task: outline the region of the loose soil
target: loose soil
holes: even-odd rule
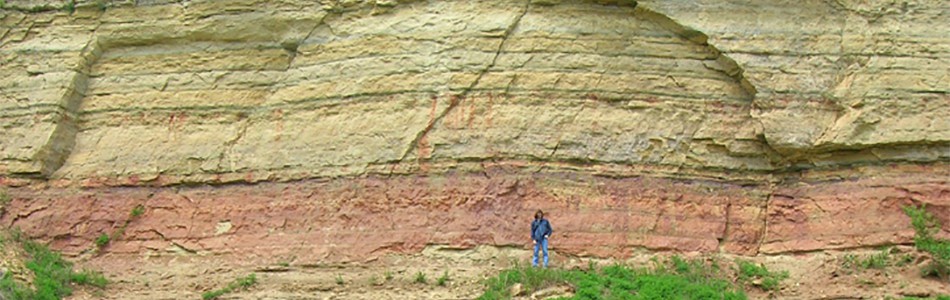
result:
[[[251,273],[257,273],[258,283],[250,289],[225,295],[219,299],[475,299],[481,294],[483,280],[516,263],[527,263],[531,253],[525,249],[485,247],[463,250],[431,246],[421,253],[412,255],[389,255],[371,261],[334,264],[295,261],[294,257],[238,257],[234,255],[203,256],[199,255],[114,255],[109,253],[84,259],[77,263],[77,267],[101,270],[112,282],[106,290],[98,292],[91,288],[79,288],[70,299],[200,299],[203,292],[223,287],[233,280]],[[883,299],[887,297],[924,296],[950,293],[950,283],[920,277],[919,270],[926,263],[927,257],[907,246],[894,248],[893,261],[908,253],[914,259],[903,265],[877,269],[843,268],[842,263],[847,253],[862,259],[880,250],[828,251],[794,255],[762,256],[747,258],[728,255],[705,255],[679,254],[685,257],[699,257],[729,261],[740,258],[763,263],[771,270],[789,272],[790,278],[782,282],[779,291],[765,292],[753,287],[746,289],[750,299]],[[668,256],[672,253],[640,253],[625,261],[592,259],[559,255],[555,252],[551,257],[553,267],[586,268],[591,260],[600,265],[619,262],[634,265],[648,266],[653,255]],[[450,279],[441,287],[435,283],[446,271]],[[426,275],[427,283],[419,283],[414,280],[420,271]],[[393,277],[387,281],[386,274]]]

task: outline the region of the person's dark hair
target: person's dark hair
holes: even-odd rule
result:
[[[535,219],[540,219],[542,218],[544,213],[543,213],[541,209],[537,210],[534,216]]]

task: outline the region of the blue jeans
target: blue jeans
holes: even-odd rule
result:
[[[532,263],[533,266],[538,267],[538,261],[539,247],[543,252],[543,266],[546,268],[548,265],[549,258],[548,257],[548,239],[544,239],[541,241],[536,241],[534,247],[534,253]]]

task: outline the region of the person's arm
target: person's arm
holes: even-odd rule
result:
[[[534,242],[536,242],[533,235],[536,230],[538,225],[539,225],[538,222],[534,221],[532,221],[531,224],[531,231],[529,235],[531,240]]]

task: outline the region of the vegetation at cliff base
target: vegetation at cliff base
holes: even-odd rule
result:
[[[74,272],[72,263],[63,259],[59,253],[51,250],[45,245],[25,238],[19,231],[15,230],[3,234],[2,245],[5,253],[17,253],[24,256],[24,264],[28,274],[32,275],[32,288],[27,284],[14,278],[14,272],[6,271],[0,279],[0,295],[4,299],[22,299],[55,300],[72,294],[74,285],[86,285],[99,288],[103,288],[108,284],[108,280],[101,274],[97,272],[86,270],[79,272]]]
[[[414,282],[422,284],[426,284],[427,283],[427,279],[425,273],[424,273],[420,271],[419,273],[418,271],[415,277]]]
[[[202,299],[205,300],[217,299],[218,298],[225,294],[231,293],[240,290],[244,290],[249,288],[257,283],[256,275],[253,273],[245,277],[241,277],[228,284],[226,287],[216,290],[206,292],[202,294]]]
[[[935,276],[944,279],[950,279],[950,241],[933,237],[942,228],[940,223],[932,214],[927,211],[925,206],[907,206],[903,208],[905,213],[911,218],[911,223],[915,231],[915,236],[914,241],[916,249],[929,253],[932,257],[932,262],[921,272],[926,276]]]
[[[938,295],[936,296],[931,297],[927,298],[913,297],[910,296],[901,298],[886,297],[885,300],[898,300],[896,299],[905,300],[950,300],[950,295]]]
[[[513,292],[521,294],[529,294],[550,287],[567,285],[573,287],[575,294],[561,297],[561,299],[622,299],[626,300],[651,299],[748,299],[743,291],[726,278],[716,263],[708,264],[699,260],[685,260],[675,256],[664,262],[657,262],[653,268],[638,268],[622,265],[613,265],[601,268],[591,265],[588,270],[544,269],[525,266],[517,266],[503,271],[497,276],[489,279],[485,282],[486,290],[479,299],[485,300],[496,299],[508,299],[512,297],[512,287],[517,284],[521,286]]]
[[[749,261],[741,260],[737,260],[738,276],[738,280],[747,285],[754,285],[758,286],[764,290],[776,290],[778,287],[781,281],[789,277],[788,271],[775,272],[777,271],[770,271],[762,264],[757,264]]]

